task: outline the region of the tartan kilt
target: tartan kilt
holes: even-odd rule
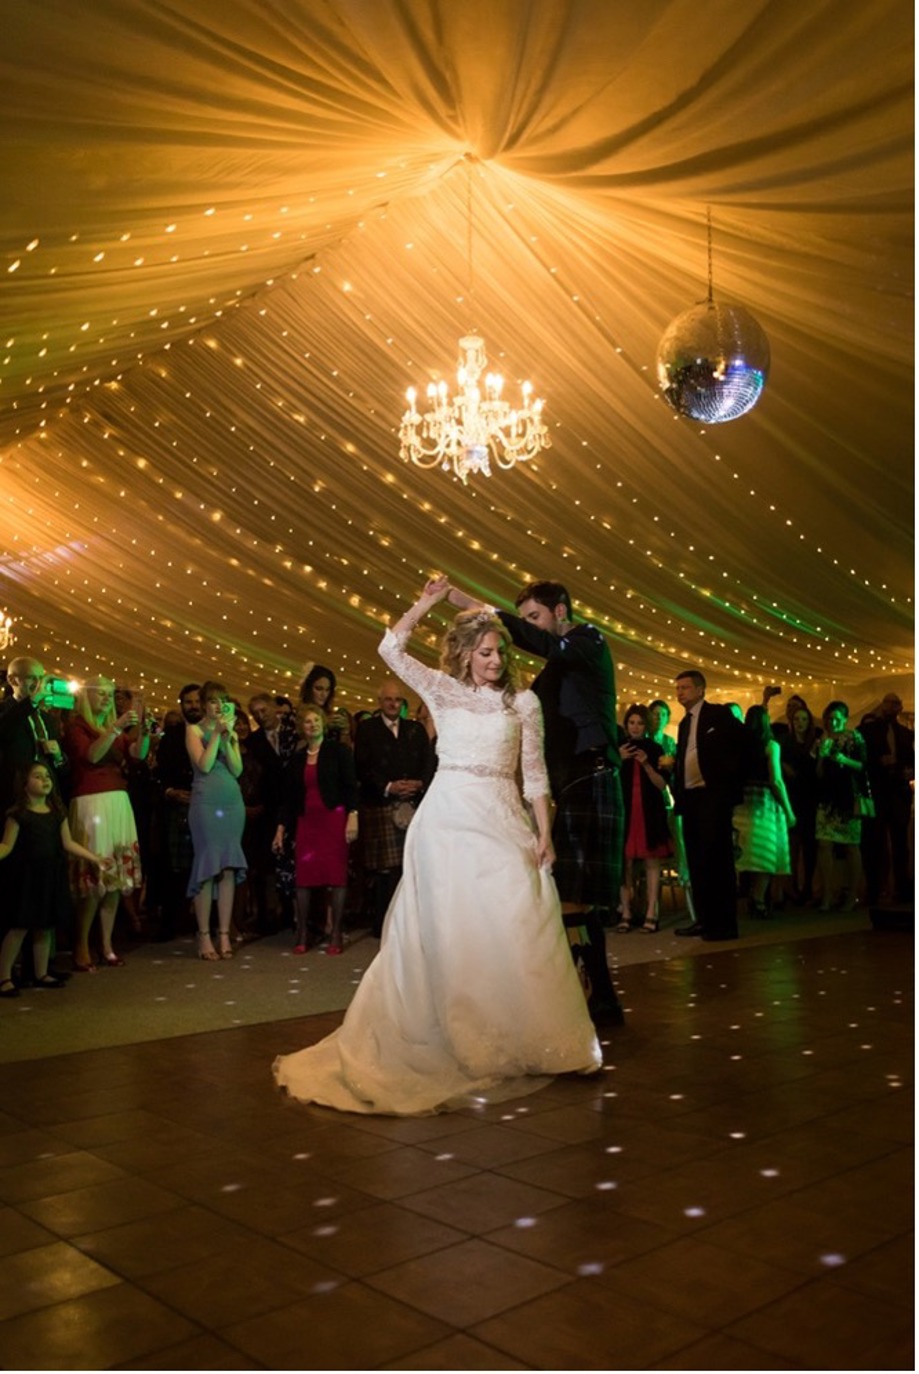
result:
[[[606,767],[592,772],[570,783],[558,797],[552,832],[556,858],[553,872],[561,901],[577,905],[597,906],[614,910],[619,902],[624,838],[624,814],[619,770]]]
[[[381,872],[402,867],[406,831],[398,828],[392,820],[393,808],[389,805],[381,807],[364,807],[360,809],[359,824],[364,866],[370,872]]]
[[[193,863],[193,845],[188,820],[189,808],[187,804],[175,803],[165,803],[165,845],[169,872],[176,874],[189,873]]]

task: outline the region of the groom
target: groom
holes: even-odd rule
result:
[[[622,1024],[624,1017],[609,975],[603,926],[597,909],[614,907],[620,893],[623,810],[619,769],[614,668],[607,643],[598,629],[586,623],[573,624],[570,596],[563,585],[547,580],[526,585],[516,597],[517,614],[496,610],[516,646],[547,661],[531,687],[543,707],[547,772],[556,808],[552,835],[556,858],[554,874],[570,939],[579,946],[589,985],[588,1007],[596,1024]],[[478,608],[482,603],[452,587],[447,599],[460,609]]]

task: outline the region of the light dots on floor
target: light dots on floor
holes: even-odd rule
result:
[[[530,1229],[534,1227],[538,1224],[538,1218],[530,1216],[524,1216],[514,1219],[513,1224],[516,1229]]]
[[[846,1256],[837,1252],[829,1252],[819,1255],[819,1262],[824,1266],[830,1268],[844,1266],[847,1262]]]
[[[595,1276],[603,1273],[605,1268],[604,1264],[600,1262],[586,1262],[578,1265],[577,1272],[578,1276],[583,1277]]]
[[[698,1219],[706,1216],[706,1208],[696,1205],[683,1208],[683,1215],[690,1219]]]

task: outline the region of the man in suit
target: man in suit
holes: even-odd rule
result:
[[[866,745],[868,778],[875,806],[875,816],[862,822],[862,851],[864,860],[868,903],[875,906],[880,899],[887,865],[888,836],[896,900],[900,903],[912,903],[913,889],[909,866],[909,833],[912,804],[912,783],[914,776],[914,734],[897,719],[903,708],[902,699],[894,692],[889,692],[883,698],[875,718],[859,726]]]
[[[547,772],[556,809],[553,821],[554,874],[573,951],[581,962],[588,987],[588,1007],[597,1025],[622,1024],[624,1017],[610,978],[601,910],[614,908],[620,889],[623,840],[623,808],[619,770],[614,666],[606,640],[596,626],[574,622],[570,596],[563,584],[545,581],[525,585],[515,599],[517,614],[495,610],[517,646],[547,661],[531,686],[543,708]],[[462,610],[481,604],[454,588],[448,599]]]
[[[358,725],[354,746],[355,764],[360,791],[360,826],[364,866],[369,882],[370,923],[373,935],[380,938],[385,915],[401,876],[406,827],[433,773],[430,743],[426,730],[419,722],[403,716],[404,695],[395,680],[386,680],[378,692],[379,712]]]
[[[264,930],[269,933],[273,928],[291,929],[296,926],[294,832],[287,833],[279,851],[272,850],[272,841],[277,825],[284,771],[296,751],[298,736],[293,713],[285,710],[281,703],[289,700],[265,691],[250,697],[248,711],[258,728],[250,735],[247,747],[262,769],[264,795],[266,812],[259,830],[262,843],[265,870],[273,870],[277,910],[276,917],[270,920],[265,915]],[[267,900],[263,896],[260,901],[261,910],[267,913]],[[262,881],[257,872],[256,881]]]
[[[193,850],[188,820],[193,771],[186,744],[186,726],[200,722],[203,716],[199,683],[188,683],[183,686],[178,697],[181,718],[165,726],[157,748],[154,777],[158,793],[155,824],[160,856],[157,878],[157,893],[159,909],[159,924],[156,938],[163,941],[174,939],[188,919],[189,905],[187,890],[193,859]]]
[[[743,726],[729,707],[705,701],[706,681],[702,673],[696,669],[683,671],[675,679],[676,698],[686,711],[679,728],[674,780],[675,808],[681,818],[696,917],[692,923],[675,931],[676,936],[698,936],[706,940],[737,939],[737,904],[732,815],[734,805],[741,801],[743,782]]]
[[[18,778],[35,762],[47,763],[59,785],[66,785],[67,763],[60,746],[58,729],[53,717],[40,707],[45,684],[45,671],[41,663],[26,656],[18,656],[8,664],[7,681],[13,693],[0,703],[0,816],[14,803]]]

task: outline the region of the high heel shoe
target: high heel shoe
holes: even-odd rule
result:
[[[234,953],[231,940],[228,932],[219,932],[218,941],[217,957],[223,960],[228,960],[234,958]]]
[[[649,934],[658,933],[659,929],[659,918],[649,913],[645,919],[644,923],[638,928],[640,932]]]
[[[759,919],[768,919],[769,913],[766,904],[751,897],[749,900],[749,910],[752,917]]]
[[[199,959],[210,962],[219,960],[220,956],[214,948],[209,932],[197,931],[196,936],[198,947],[198,955]]]
[[[102,954],[102,962],[111,967],[121,967],[125,966],[125,960],[113,951]]]

